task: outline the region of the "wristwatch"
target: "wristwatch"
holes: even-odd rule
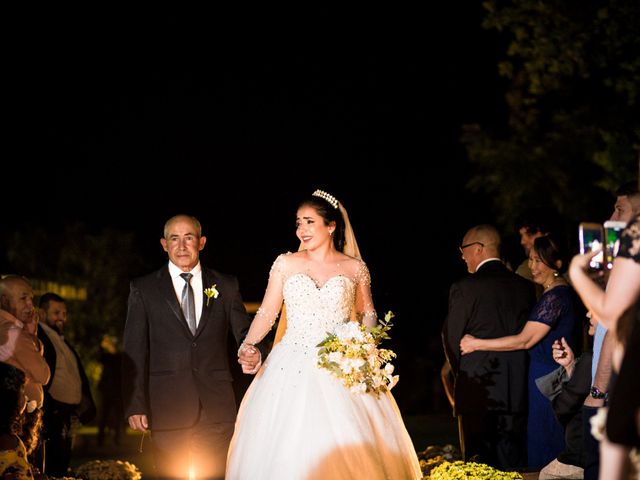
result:
[[[592,386],[590,390],[590,394],[592,398],[597,399],[603,399],[606,401],[608,398],[608,392],[604,392],[600,391],[597,387],[593,386]]]

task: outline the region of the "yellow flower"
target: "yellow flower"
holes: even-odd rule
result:
[[[431,480],[452,480],[475,479],[498,480],[522,480],[523,477],[518,472],[507,472],[498,470],[486,464],[459,461],[449,462],[445,461],[438,466],[431,470],[430,474],[427,478]]]
[[[204,292],[207,297],[206,307],[207,306],[208,306],[211,298],[217,299],[219,295],[219,293],[217,289],[216,288],[217,284],[215,284],[210,287],[205,289]]]

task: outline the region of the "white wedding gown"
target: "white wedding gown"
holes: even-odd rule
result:
[[[340,323],[348,320],[354,304],[358,279],[342,275],[332,276],[320,288],[306,273],[294,273],[282,277],[281,286],[287,310],[287,330],[281,341],[274,347],[243,398],[229,452],[226,478],[233,480],[261,480],[394,479],[402,480],[422,478],[417,456],[394,399],[389,392],[379,395],[352,393],[337,379],[317,365],[317,345]]]

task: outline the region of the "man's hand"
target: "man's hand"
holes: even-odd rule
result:
[[[468,354],[474,352],[475,350],[474,340],[477,338],[469,334],[465,334],[463,338],[461,339],[460,344],[460,350],[462,355]]]
[[[130,427],[134,430],[145,432],[148,428],[148,420],[146,415],[142,414],[134,415],[128,417],[128,422]]]
[[[259,350],[255,346],[251,345],[244,345],[240,350],[238,358],[238,363],[242,364],[242,369],[243,373],[248,374],[255,374],[259,369],[261,365],[261,355]]]

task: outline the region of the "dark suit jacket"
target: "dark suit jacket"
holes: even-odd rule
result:
[[[90,422],[96,416],[96,409],[89,382],[78,354],[75,350],[69,343],[65,341],[66,345],[70,348],[77,362],[79,374],[80,374],[82,396],[81,403],[76,406],[73,412],[83,424]],[[43,328],[38,328],[37,334],[43,345],[44,349],[43,355],[51,371],[51,379],[44,387],[44,411],[53,410],[52,405],[60,403],[53,399],[49,393],[49,389],[55,379],[56,365],[57,361],[56,352],[52,342],[46,333]]]
[[[461,357],[459,344],[462,337],[467,333],[480,338],[495,338],[520,333],[535,302],[534,283],[511,272],[500,261],[491,261],[481,266],[477,272],[453,284],[450,290],[448,314],[442,332],[445,353],[450,363],[454,377],[454,414],[482,413],[488,410],[505,413],[521,413],[527,411],[527,354],[526,350],[507,352],[477,351]]]
[[[204,288],[216,284],[219,295],[217,299],[211,298],[207,307],[206,295],[203,299],[203,310],[195,336],[190,332],[176,296],[167,265],[158,271],[131,281],[127,317],[124,335],[123,396],[126,417],[137,414],[147,414],[151,428],[162,429],[189,428],[197,422],[201,405],[207,417],[215,422],[234,422],[236,414],[236,405],[229,366],[227,340],[230,328],[239,345],[250,327],[250,319],[244,307],[236,278],[202,267],[203,283]]]

